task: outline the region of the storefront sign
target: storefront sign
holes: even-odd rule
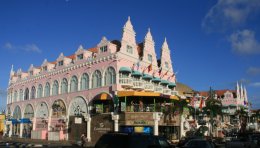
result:
[[[138,120],[134,121],[134,124],[148,124],[148,122],[144,120]]]
[[[104,123],[100,122],[102,123],[99,123],[97,127],[94,127],[94,131],[101,132],[106,132],[111,131],[111,128],[109,127],[105,127]]]
[[[81,124],[82,122],[82,118],[75,117],[75,124]]]

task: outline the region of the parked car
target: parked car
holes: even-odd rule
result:
[[[108,134],[104,134],[97,142],[95,146],[95,148],[171,148],[175,146],[170,145],[170,143],[165,138],[148,134],[137,134],[119,133],[106,133]]]
[[[202,139],[192,139],[188,141],[183,147],[184,148],[215,148],[215,144],[212,142],[208,140]]]
[[[247,134],[243,134],[237,135],[239,136],[235,139],[230,140],[232,141],[226,142],[226,148],[234,148],[232,147],[241,148],[259,148],[260,146],[260,134],[254,133],[245,133]]]

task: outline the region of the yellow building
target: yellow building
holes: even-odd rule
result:
[[[4,129],[4,128],[5,115],[4,114],[0,114],[0,133],[3,133]]]

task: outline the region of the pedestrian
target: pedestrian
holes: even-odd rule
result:
[[[87,138],[84,133],[83,135],[82,133],[81,138],[81,147],[86,147]]]

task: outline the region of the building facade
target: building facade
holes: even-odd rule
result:
[[[167,136],[172,139],[178,137],[179,133],[179,124],[178,117],[168,112],[174,105],[178,99],[176,90],[175,77],[172,65],[171,54],[166,39],[163,44],[161,50],[161,57],[158,61],[155,50],[153,38],[149,29],[142,43],[137,44],[135,37],[137,37],[129,17],[123,28],[122,39],[109,41],[104,36],[96,47],[87,49],[81,46],[71,56],[66,56],[61,53],[56,60],[51,62],[45,59],[40,67],[31,65],[27,71],[23,71],[19,69],[15,72],[12,67],[10,74],[7,102],[7,119],[6,132],[9,136],[16,135],[20,137],[30,137],[36,139],[61,140],[79,140],[81,133],[87,134],[88,140],[94,142],[104,133],[110,131],[143,132],[154,133],[155,135],[168,133]]]

